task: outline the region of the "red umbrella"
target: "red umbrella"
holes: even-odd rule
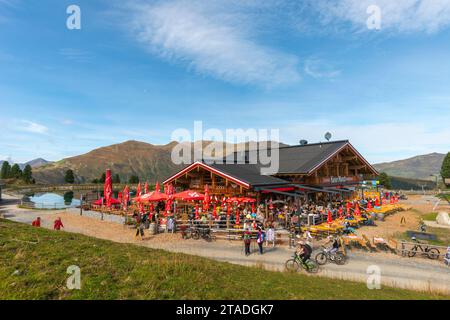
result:
[[[238,203],[240,202],[240,198],[236,197],[231,197],[227,199],[226,202],[229,203]]]
[[[127,210],[128,202],[130,198],[129,189],[129,188],[127,185],[124,189],[123,194],[124,195],[123,198],[123,206],[125,210]]]
[[[355,209],[354,211],[355,215],[359,216],[361,215],[360,208],[358,203],[356,203]]]
[[[140,182],[139,182],[136,189],[136,198],[140,197],[141,195],[141,187]]]
[[[181,192],[173,195],[173,198],[185,201],[193,201],[204,200],[205,196],[202,194],[195,191],[190,190],[186,190],[186,191]]]
[[[204,188],[204,194],[203,207],[204,211],[208,211],[210,202],[209,192],[207,183]]]
[[[164,186],[165,192],[168,196],[168,199],[166,203],[166,211],[169,211],[171,208],[173,200],[173,187],[170,183],[170,185],[166,185]]]
[[[256,201],[256,199],[247,197],[243,197],[241,198],[237,198],[238,200],[238,202],[247,203],[255,203]]]
[[[155,191],[150,194],[146,201],[150,202],[154,202],[165,201],[168,199],[168,195],[165,194],[158,191],[159,192]]]
[[[94,205],[101,205],[99,206],[103,205],[104,198],[102,196],[101,198],[97,200],[92,203]]]
[[[113,190],[112,189],[112,185],[111,170],[107,168],[105,176],[104,191],[104,195],[106,202],[107,206],[109,207],[111,206],[111,202],[110,199],[112,198],[112,194]]]
[[[328,210],[327,221],[327,223],[330,223],[328,224],[332,223],[333,219],[332,220],[332,215],[331,210]]]

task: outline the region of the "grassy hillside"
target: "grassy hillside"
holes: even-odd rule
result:
[[[433,181],[428,180],[411,179],[399,177],[391,177],[391,181],[392,187],[395,190],[399,189],[404,190],[422,190],[422,185],[424,189],[425,190],[430,190],[435,188],[435,182]]]
[[[37,228],[0,219],[0,299],[423,299],[444,297],[384,287],[380,290],[368,290],[364,284],[288,273],[275,272],[218,262],[204,258],[155,250],[127,244],[121,244],[80,235]],[[81,270],[82,290],[68,290],[65,285],[68,275],[65,270],[71,265],[78,265]]]
[[[374,167],[380,172],[386,172],[388,175],[398,177],[414,179],[430,180],[431,179],[434,181],[435,178],[430,178],[430,174],[439,174],[443,160],[445,156],[444,154],[436,153],[432,153],[427,155],[422,155],[403,160],[395,161],[392,162],[375,164]]]

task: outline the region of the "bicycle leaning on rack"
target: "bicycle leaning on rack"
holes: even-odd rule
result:
[[[413,257],[417,255],[418,253],[426,256],[430,259],[438,259],[440,255],[440,251],[436,248],[431,247],[425,244],[423,244],[419,242],[415,239],[412,240],[416,242],[415,244],[408,252],[408,257]]]

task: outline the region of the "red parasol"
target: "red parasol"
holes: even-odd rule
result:
[[[113,190],[112,189],[112,184],[111,171],[112,170],[108,169],[106,171],[104,187],[104,196],[106,201],[106,205],[109,207],[111,207],[111,202]]]
[[[140,182],[139,182],[136,189],[136,198],[140,197],[141,195],[141,187]]]
[[[238,203],[240,202],[240,198],[236,197],[231,197],[227,199],[226,202],[229,203]]]
[[[206,183],[204,189],[204,194],[203,207],[204,211],[208,211],[210,203],[210,200],[208,186]]]
[[[331,224],[333,220],[332,217],[332,215],[331,210],[328,210],[327,221],[327,223]]]
[[[241,198],[237,198],[238,200],[238,202],[247,203],[255,203],[256,201],[256,199],[247,197],[243,197]]]
[[[123,192],[123,206],[125,210],[127,210],[128,202],[130,198],[129,189],[128,185],[127,187],[126,185]]]
[[[105,200],[103,197],[99,199],[92,203],[95,205],[104,205],[105,201]],[[110,205],[113,205],[120,204],[120,201],[116,199],[112,198],[110,198]]]
[[[356,216],[360,216],[361,215],[360,208],[358,202],[357,202],[355,206],[354,212]]]
[[[195,191],[190,190],[186,190],[186,191],[181,192],[173,195],[173,198],[185,201],[191,201],[204,200],[205,196],[202,194]]]

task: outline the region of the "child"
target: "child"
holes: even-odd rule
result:
[[[54,222],[54,230],[59,230],[62,228],[60,227],[64,228],[64,226],[60,217],[58,217]]]
[[[32,226],[36,227],[40,227],[41,225],[41,218],[39,217],[37,217],[36,220],[35,219],[32,223]]]

